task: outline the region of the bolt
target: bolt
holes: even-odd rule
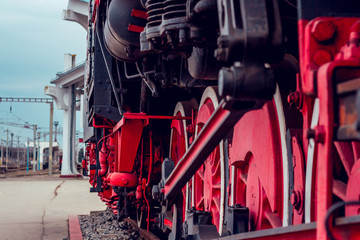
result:
[[[315,129],[315,142],[318,143],[324,143],[325,139],[325,130],[323,126],[316,126]]]
[[[191,135],[195,133],[195,129],[193,124],[189,124],[190,125],[187,125],[186,130],[190,135],[191,133]]]
[[[287,98],[287,100],[290,105],[295,104],[295,105],[298,109],[300,105],[300,102],[301,96],[299,91],[295,91],[295,92],[290,93]]]
[[[308,129],[307,132],[307,139],[314,139],[315,137],[315,130],[311,129]]]
[[[334,35],[336,31],[336,27],[330,20],[324,19],[320,19],[315,21],[311,29],[311,33],[314,38],[319,42],[323,42],[331,39]]]
[[[128,185],[128,181],[125,177],[124,179],[123,177],[122,182],[124,185]]]
[[[299,191],[295,191],[293,190],[291,194],[290,200],[292,205],[293,205],[296,210],[299,210],[301,205],[301,196]]]
[[[332,61],[333,58],[332,55],[329,51],[321,49],[317,50],[316,50],[313,56],[313,62],[318,66],[320,66],[328,62]]]

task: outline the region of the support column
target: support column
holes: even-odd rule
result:
[[[48,95],[54,98],[58,109],[63,110],[63,160],[60,177],[71,177],[76,176],[81,174],[76,170],[75,141],[76,119],[76,110],[78,110],[77,101],[80,97],[76,90],[75,84],[71,86],[66,88],[46,86],[44,92]]]
[[[49,176],[53,175],[52,174],[52,167],[53,161],[52,157],[53,153],[53,109],[54,111],[53,103],[50,103],[50,121],[49,125],[50,127],[49,132],[50,130],[49,139],[49,157],[48,162]]]
[[[70,139],[70,122],[71,116],[70,118],[71,110],[67,109],[63,111],[63,160],[61,170],[61,176],[66,176],[73,175],[71,164],[70,149],[71,147],[69,139]]]

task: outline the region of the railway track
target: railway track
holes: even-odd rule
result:
[[[147,230],[143,229],[138,227],[136,221],[129,218],[127,218],[123,220],[127,222],[133,227],[133,228],[139,232],[141,238],[148,240],[160,240],[160,238],[159,238],[151,232],[147,232]]]

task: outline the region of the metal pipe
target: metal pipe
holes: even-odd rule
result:
[[[152,132],[151,130],[149,131],[150,151],[149,168],[148,177],[146,186],[149,186],[151,178],[152,169],[153,165],[153,145],[152,136]]]
[[[123,91],[122,82],[120,75],[120,71],[118,61],[116,61],[116,66],[118,78],[120,91],[120,105],[121,103],[120,109],[123,109],[124,99],[124,95]],[[125,62],[124,63],[125,65]]]
[[[127,71],[126,62],[124,62],[124,72],[127,79],[131,79],[141,77],[142,75],[140,73],[132,75],[128,75]]]

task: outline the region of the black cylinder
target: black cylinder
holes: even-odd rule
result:
[[[132,0],[134,1],[122,0],[112,0],[109,6],[108,11],[107,17],[104,28],[104,36],[105,44],[107,49],[111,55],[119,60],[126,61],[134,61],[139,59],[140,55],[139,46],[140,48],[140,32],[132,31],[130,26],[134,27],[138,29],[145,27],[146,23],[146,19],[141,18],[136,16],[132,16],[133,10],[143,11],[144,12],[146,11],[142,6],[140,1]]]

